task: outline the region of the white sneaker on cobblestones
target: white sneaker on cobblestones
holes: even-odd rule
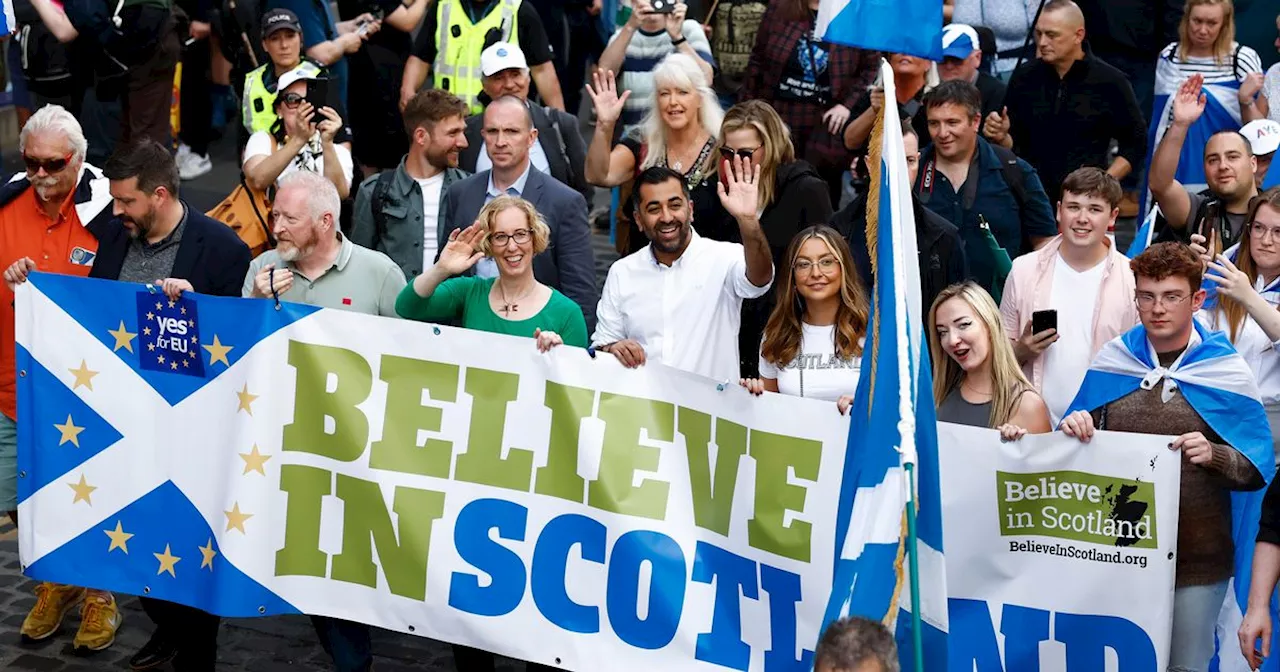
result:
[[[212,164],[210,158],[206,155],[200,155],[188,150],[187,154],[182,154],[180,147],[179,154],[176,158],[176,162],[178,166],[180,178],[185,181],[197,178],[211,172],[212,168]]]

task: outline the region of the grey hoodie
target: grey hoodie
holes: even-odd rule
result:
[[[954,7],[953,22],[990,28],[994,32],[998,51],[1002,53],[1022,48],[1025,43],[1037,10],[1041,0],[955,0]],[[1000,58],[996,64],[997,73],[1004,73],[1012,70],[1018,61],[1016,53],[1010,58]],[[1034,44],[1024,60],[1034,59]]]

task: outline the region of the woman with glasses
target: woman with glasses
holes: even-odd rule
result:
[[[862,352],[868,321],[867,297],[854,269],[847,244],[838,232],[824,225],[808,227],[794,237],[785,254],[786,263],[777,267],[790,272],[779,272],[775,286],[780,299],[769,318],[759,349],[759,378],[744,378],[740,383],[755,395],[766,391],[836,402],[839,413],[847,412],[858,384]]]
[[[736,156],[760,169],[759,196],[761,227],[770,245],[775,268],[784,268],[783,261],[790,258],[789,248],[801,228],[810,224],[827,222],[833,213],[828,185],[809,163],[797,159],[789,131],[776,111],[767,102],[751,100],[736,105],[726,112],[720,127],[716,150],[710,160],[718,165],[719,174],[724,176],[725,166]],[[758,376],[755,352],[774,305],[775,288],[761,298],[744,302],[740,332],[741,374],[745,379]],[[706,171],[716,172],[717,166],[708,164]],[[735,231],[730,241],[739,242]]]
[[[1207,263],[1205,278],[1207,288],[1216,290],[1215,306],[1207,304],[1197,315],[1201,323],[1212,329],[1224,331],[1252,369],[1262,395],[1262,401],[1271,422],[1273,440],[1280,456],[1280,373],[1280,316],[1280,226],[1280,186],[1268,190],[1251,201],[1239,243]],[[1203,248],[1192,246],[1199,252]]]
[[[649,112],[639,126],[624,133],[619,143],[614,145],[615,128],[631,91],[618,92],[613,71],[597,72],[593,75],[594,86],[588,85],[587,92],[593,103],[597,121],[586,155],[585,176],[591,184],[602,187],[623,187],[624,206],[618,210],[619,224],[620,252],[625,255],[642,249],[648,242],[630,223],[629,184],[641,171],[654,166],[669,167],[682,175],[687,183],[694,212],[693,226],[701,236],[718,241],[739,242],[737,223],[723,211],[717,193],[714,149],[724,113],[705,73],[692,57],[676,52],[664,58],[653,70],[654,91]]]
[[[585,348],[589,344],[585,320],[578,305],[561,293],[537,281],[533,271],[533,258],[548,247],[550,229],[530,203],[518,197],[506,195],[494,199],[481,210],[475,223],[465,229],[453,231],[436,264],[409,284],[399,295],[395,309],[402,318],[440,323],[458,319],[464,328],[538,339],[538,349],[545,350],[561,343]],[[496,279],[465,275],[485,256],[496,261],[499,273]]]
[[[347,198],[352,181],[353,165],[349,142],[335,142],[335,137],[343,127],[343,122],[335,110],[329,106],[314,107],[308,93],[309,87],[321,88],[306,70],[296,69],[280,77],[278,92],[274,104],[279,123],[270,130],[252,133],[245,148],[242,166],[246,183],[252,189],[263,192],[272,188],[281,176],[297,170],[305,170],[321,174],[334,184],[341,198]]]
[[[948,287],[937,296],[929,312],[929,335],[934,377],[934,393],[938,421],[998,429],[1005,440],[1015,440],[1028,433],[1049,433],[1051,428],[1047,406],[1025,376],[1017,361],[997,307],[990,295],[978,285],[970,281]]]

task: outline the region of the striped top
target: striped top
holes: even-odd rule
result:
[[[1170,61],[1184,78],[1199,74],[1203,76],[1205,84],[1219,84],[1243,81],[1249,74],[1262,72],[1262,61],[1257,52],[1250,47],[1234,43],[1232,48],[1234,56],[1226,59],[1220,64],[1212,57],[1188,57],[1184,60],[1178,56],[1178,43],[1174,42],[1163,48],[1159,59]]]
[[[654,102],[654,87],[652,71],[663,58],[677,51],[665,29],[654,33],[637,30],[628,44],[618,81],[618,91],[631,90],[631,95],[625,102],[620,121],[625,128],[639,123]],[[692,20],[685,20],[681,31],[689,45],[703,60],[714,65],[710,44],[700,24]],[[610,42],[619,38],[624,32],[620,30],[613,35]]]
[[[1280,122],[1280,63],[1271,66],[1265,77],[1262,93],[1267,99],[1269,106],[1269,113],[1268,117],[1270,120]]]

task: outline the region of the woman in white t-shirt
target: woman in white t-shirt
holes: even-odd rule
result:
[[[766,391],[836,402],[838,411],[843,414],[849,407],[858,384],[862,351],[868,322],[868,301],[843,236],[828,226],[819,225],[804,229],[793,238],[785,254],[786,268],[776,276],[777,303],[764,329],[759,364],[760,378],[741,380],[742,385],[757,396]]]
[[[279,122],[270,133],[261,131],[252,134],[245,148],[242,166],[246,182],[253,189],[264,191],[273,186],[281,176],[297,170],[306,170],[322,174],[334,184],[341,198],[348,197],[352,180],[353,166],[349,143],[335,143],[334,138],[343,123],[336,111],[329,107],[314,108],[307,98],[308,82],[313,80],[305,73],[295,70],[281,75],[274,105]]]

